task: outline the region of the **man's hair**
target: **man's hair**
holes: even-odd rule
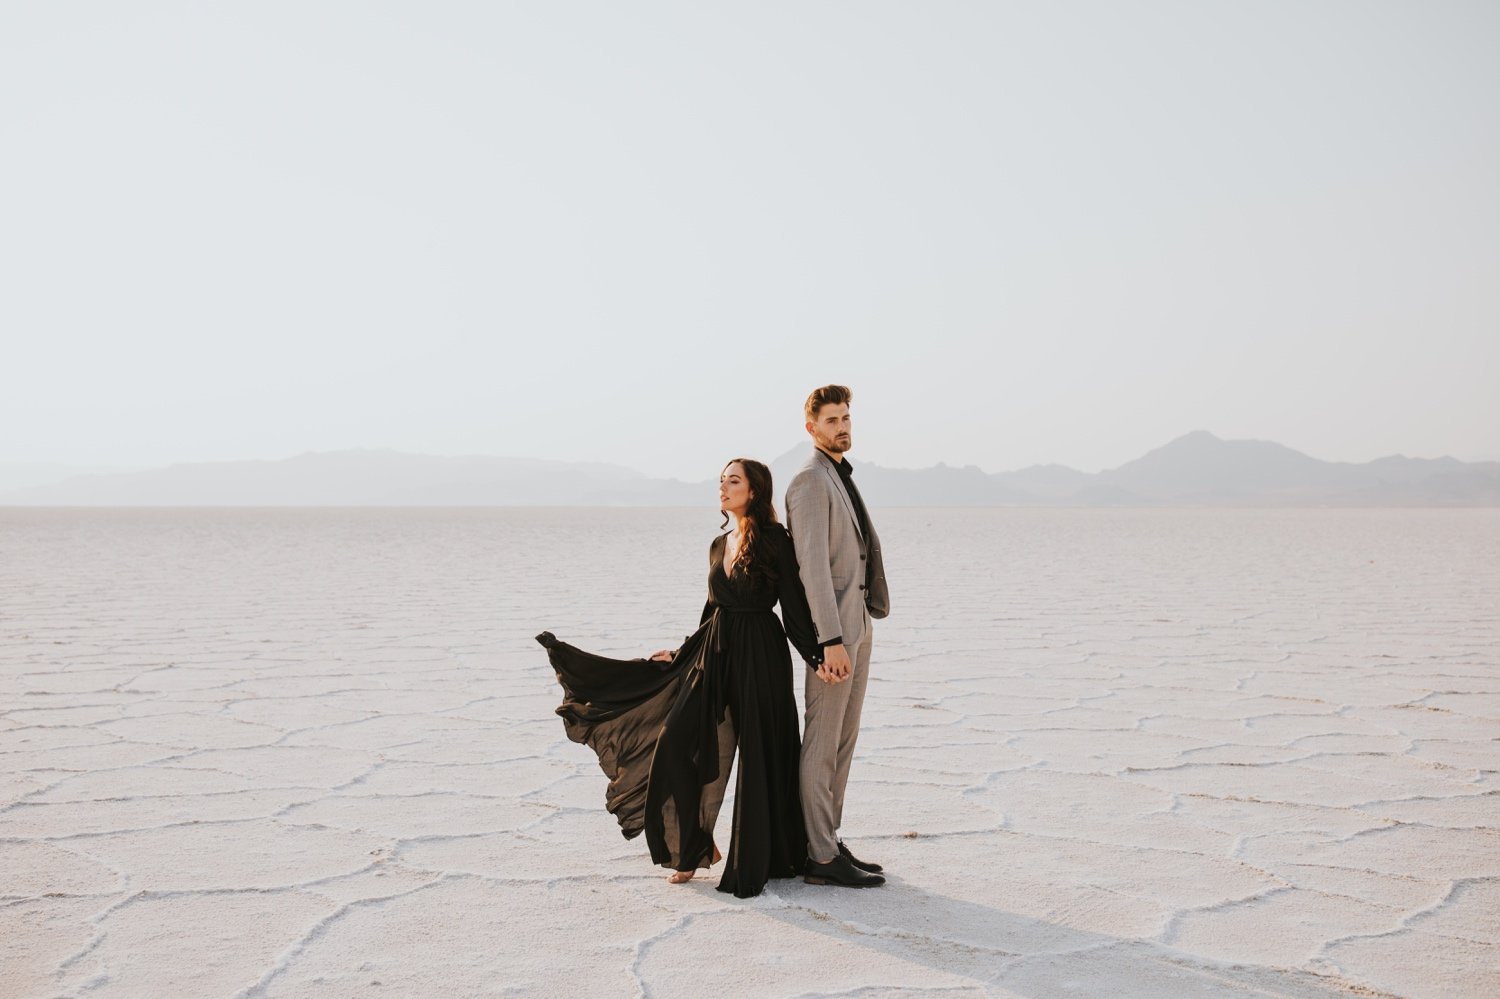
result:
[[[833,404],[849,404],[852,400],[852,391],[846,386],[831,384],[819,388],[813,391],[806,400],[804,411],[807,422],[816,422],[818,414],[823,406]]]

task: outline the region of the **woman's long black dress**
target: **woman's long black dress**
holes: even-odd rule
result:
[[[712,835],[737,743],[740,757],[732,830],[719,890],[744,898],[759,894],[769,877],[796,877],[806,862],[806,837],[798,789],[800,743],[788,636],[809,664],[821,660],[790,537],[781,525],[768,525],[758,556],[774,575],[725,573],[723,534],[710,544],[708,598],[698,630],[687,638],[670,663],[610,659],[586,653],[544,632],[538,639],[546,648],[566,698],[557,710],[571,739],[593,748],[609,781],[605,807],[616,816],[627,839],[645,832],[654,863],[679,871],[709,866],[714,848]],[[771,609],[780,601],[785,629]]]

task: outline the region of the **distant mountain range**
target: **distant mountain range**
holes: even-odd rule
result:
[[[1197,431],[1178,438],[1122,466],[1097,473],[1085,473],[1057,464],[1037,465],[1015,471],[989,474],[973,466],[901,470],[858,464],[861,487],[888,505],[962,505],[1157,506],[1161,505],[1356,506],[1500,506],[1500,462],[1465,463],[1450,457],[1423,460],[1394,455],[1362,464],[1323,461],[1273,442],[1221,439],[1206,431]],[[777,468],[779,482],[802,461],[800,448],[796,458]]]
[[[872,503],[889,506],[992,506],[1015,505],[1104,506],[1211,505],[1500,506],[1500,462],[1465,463],[1452,458],[1422,459],[1392,456],[1360,464],[1321,461],[1276,443],[1247,440],[1228,441],[1197,430],[1117,468],[1091,474],[1056,465],[1038,465],[1010,472],[988,474],[974,466],[895,469],[856,460],[861,489]],[[651,478],[624,466],[485,456],[442,457],[383,450],[350,450],[305,454],[283,460],[186,464],[126,473],[76,475],[49,483],[0,490],[0,506],[692,506],[714,503],[714,483]],[[779,495],[810,449],[801,443],[771,463]]]
[[[74,476],[99,473],[114,473],[138,470],[131,468],[96,466],[76,466],[53,463],[0,463],[0,496],[10,490],[39,485],[49,485]]]

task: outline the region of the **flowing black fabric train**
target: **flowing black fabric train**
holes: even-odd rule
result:
[[[609,782],[605,801],[627,839],[645,832],[654,863],[679,871],[709,866],[714,848],[712,835],[737,743],[739,758],[732,832],[718,889],[744,898],[759,894],[769,878],[798,876],[806,860],[806,837],[798,790],[800,742],[788,637],[809,664],[821,658],[790,538],[781,525],[768,525],[763,553],[773,576],[728,574],[723,565],[725,536],[716,537],[709,550],[708,600],[697,631],[687,638],[670,663],[605,659],[559,641],[548,631],[539,636],[565,693],[558,710],[569,738],[592,747]],[[779,600],[785,629],[772,610]]]

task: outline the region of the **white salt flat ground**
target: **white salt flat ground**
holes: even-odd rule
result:
[[[697,621],[712,511],[48,511],[0,510],[0,996],[358,996],[1496,996],[1500,982],[1500,511],[1198,511],[880,510],[896,611],[877,631],[874,672],[845,825],[852,845],[889,866],[889,886],[861,893],[781,881],[746,903],[713,891],[714,877],[672,888],[601,809],[603,779],[589,751],[563,739],[554,681],[531,635],[546,627],[582,646],[629,656],[675,641]]]

